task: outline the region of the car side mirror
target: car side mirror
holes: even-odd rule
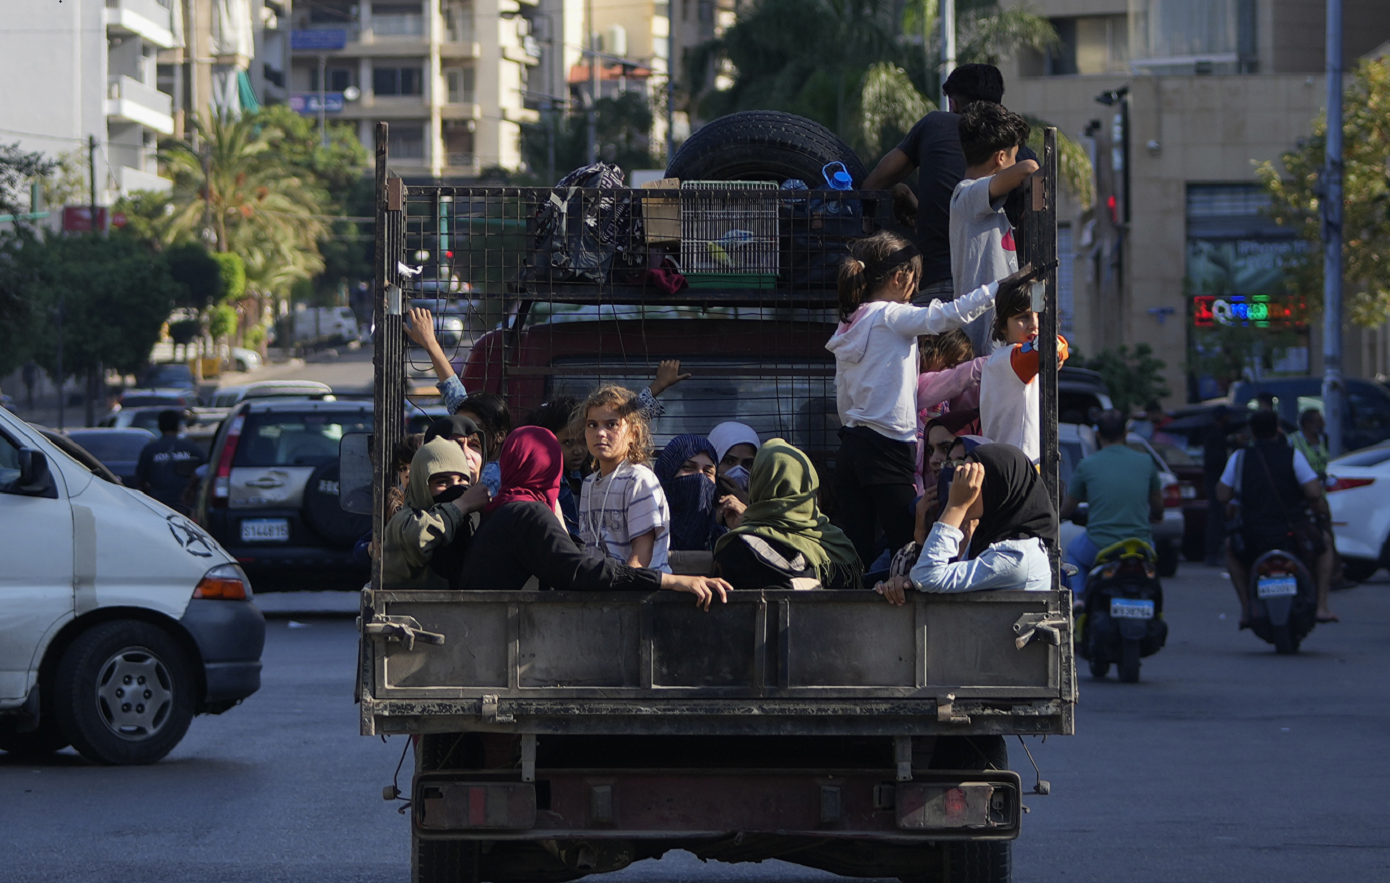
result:
[[[42,452],[34,449],[25,448],[18,451],[20,475],[14,486],[17,492],[24,495],[53,498],[57,498],[56,485],[52,476],[46,455]]]
[[[372,433],[346,433],[340,441],[339,486],[340,508],[353,514],[368,515],[372,514],[374,469],[371,457]]]

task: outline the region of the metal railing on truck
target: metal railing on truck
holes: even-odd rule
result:
[[[727,390],[705,391],[710,407],[738,401],[735,379],[753,377],[766,383],[780,402],[779,383],[817,378],[821,387],[802,389],[797,407],[784,413],[771,403],[763,430],[810,450],[820,470],[833,470],[834,405],[833,362],[823,347],[835,325],[836,269],[850,241],[892,223],[888,193],[867,191],[815,191],[733,182],[665,182],[651,189],[410,186],[389,171],[385,123],[377,126],[377,212],[375,330],[375,451],[389,451],[402,436],[408,357],[402,314],[412,301],[428,300],[469,314],[468,327],[487,330],[484,337],[460,343],[454,360],[467,366],[470,389],[503,393],[517,417],[547,397],[587,379],[595,383],[647,377],[661,358],[698,356],[678,349],[684,336],[698,352],[701,376],[729,379]],[[1049,130],[1017,238],[1020,261],[1049,266],[1056,262],[1056,131]],[[1056,500],[1058,494],[1057,393],[1055,372],[1040,372],[1042,414],[1041,471]],[[1053,269],[1033,292],[1041,324],[1039,347],[1043,365],[1056,359],[1057,275]],[[1076,681],[1069,670],[1030,676],[1029,682],[1069,706],[1050,732],[1070,732]],[[383,587],[378,560],[364,617],[389,617],[424,600]],[[547,358],[561,338],[577,329],[593,334],[594,346],[580,365]],[[385,491],[394,479],[386,457],[377,457],[373,512],[378,536],[384,527]],[[1064,589],[1030,611],[1041,621],[1056,616],[1069,620],[1070,596]],[[393,690],[403,685],[393,682],[384,657],[364,661],[363,677]],[[927,656],[917,655],[914,688],[949,685],[917,683],[928,676]],[[455,611],[430,609],[451,622],[465,608],[491,604],[475,596]],[[410,652],[409,658],[440,660],[452,655]],[[1054,584],[1060,586],[1057,549],[1053,546]],[[718,337],[702,337],[697,330],[718,326]],[[547,593],[547,606],[568,603]],[[748,609],[742,599],[723,612]],[[720,366],[721,352],[737,363]]]

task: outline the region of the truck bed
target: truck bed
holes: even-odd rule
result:
[[[883,735],[1071,734],[1075,696],[1069,593],[1005,591],[941,595],[914,593],[905,607],[891,607],[872,591],[738,591],[706,613],[695,608],[689,595],[670,593],[478,592],[363,590],[361,697],[363,734],[480,731],[541,734]]]

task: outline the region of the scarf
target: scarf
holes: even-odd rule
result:
[[[1020,449],[1006,444],[983,444],[968,455],[969,459],[984,465],[985,471],[981,494],[984,510],[970,541],[969,558],[975,558],[989,546],[1003,540],[1033,537],[1056,542],[1058,527],[1057,516],[1038,471]]]
[[[501,482],[500,492],[484,507],[484,514],[490,514],[505,504],[513,502],[535,501],[543,503],[552,510],[556,508],[563,469],[563,454],[557,439],[551,431],[537,426],[527,426],[513,431],[502,446],[499,459]]]
[[[760,449],[754,462],[749,491],[751,501],[740,527],[724,535],[715,545],[716,554],[739,534],[753,535],[783,543],[802,554],[815,569],[822,585],[831,585],[843,574],[855,588],[861,587],[862,567],[854,546],[840,529],[830,524],[817,505],[818,475],[813,465],[804,453],[781,439],[772,439]]]
[[[677,477],[677,473],[685,462],[697,454],[704,453],[717,463],[714,448],[707,437],[695,434],[684,434],[672,438],[655,462],[654,469],[666,496],[671,515],[670,534],[670,549],[680,551],[706,551],[717,528],[715,517],[716,483],[703,474]]]

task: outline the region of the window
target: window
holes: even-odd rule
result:
[[[1254,72],[1256,68],[1256,15],[1255,0],[1131,0],[1132,26],[1130,43],[1136,67],[1151,69],[1156,73],[1212,73]]]
[[[418,66],[399,68],[375,68],[373,72],[373,89],[376,96],[422,95],[422,68]]]
[[[424,34],[422,8],[419,3],[374,3],[372,7],[372,29],[378,36],[419,36]]]
[[[316,466],[338,459],[339,444],[344,434],[373,430],[370,412],[359,413],[305,413],[275,412],[249,415],[245,429],[236,450],[233,465],[237,467]]]
[[[330,67],[326,69],[326,81],[325,92],[344,92],[348,87],[356,85],[357,71],[355,67]],[[309,91],[315,92],[319,90],[319,69],[315,67],[310,70],[310,84]]]
[[[473,18],[473,8],[471,3],[460,3],[456,2],[445,6],[443,12],[446,37],[450,42],[470,42],[474,41]]]
[[[1128,72],[1129,42],[1127,15],[1106,15],[1051,19],[1061,41],[1061,45],[1047,51],[1044,60],[1044,73],[1048,75],[1093,74]]]
[[[21,473],[18,448],[5,437],[0,435],[0,492],[12,492],[14,483],[19,479]]]
[[[474,102],[474,69],[470,66],[464,67],[449,67],[444,70],[444,76],[446,88],[446,101],[450,104],[465,104]]]
[[[424,159],[424,127],[421,123],[416,125],[404,124],[393,124],[390,129],[390,135],[388,148],[390,155],[393,159]]]
[[[447,164],[452,167],[468,167],[472,165],[474,160],[474,134],[464,127],[456,126],[445,129],[445,144],[447,160]]]
[[[353,4],[340,0],[317,0],[308,6],[309,23],[317,25],[336,25],[341,27],[356,22],[356,16],[352,9]]]

